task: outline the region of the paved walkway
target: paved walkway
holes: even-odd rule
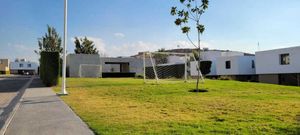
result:
[[[34,79],[31,85],[26,90],[21,102],[20,101],[20,106],[17,111],[6,131],[4,135],[93,135],[93,133],[81,119],[53,92],[51,88],[44,87],[39,79]]]

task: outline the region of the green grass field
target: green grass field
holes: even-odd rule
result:
[[[113,135],[120,134],[300,134],[300,87],[284,86],[265,84],[231,81],[211,80],[207,80],[204,86],[210,92],[202,93],[192,93],[187,91],[194,88],[195,83],[184,83],[179,81],[176,83],[163,82],[162,84],[143,84],[143,80],[137,79],[79,79],[71,78],[67,80],[69,96],[61,97],[90,127],[97,134],[109,134]],[[57,86],[54,90],[58,91],[61,87]]]

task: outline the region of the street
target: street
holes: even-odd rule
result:
[[[1,128],[8,117],[8,115],[11,111],[15,105],[13,102],[15,102],[16,103],[20,98],[22,94],[21,92],[19,95],[19,93],[21,89],[30,79],[30,77],[26,76],[21,76],[3,77],[3,75],[0,79],[0,128]]]

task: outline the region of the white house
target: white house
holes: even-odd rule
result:
[[[37,74],[38,72],[38,67],[39,67],[38,63],[34,62],[28,61],[25,59],[17,59],[13,62],[10,62],[10,73],[13,74],[32,74],[30,75]]]
[[[204,61],[211,61],[212,63],[211,68],[211,72],[206,76],[212,76],[231,75],[251,75],[255,74],[255,70],[251,67],[253,63],[254,57],[254,55],[249,54],[241,52],[235,51],[215,50],[205,50],[200,53],[200,58]],[[191,73],[192,77],[197,75],[196,66],[196,62],[192,62],[191,65]],[[225,61],[227,60],[232,61],[231,63],[233,64],[231,69],[225,69]],[[243,63],[247,65],[245,69],[241,69],[245,67],[243,67],[233,66],[235,65],[239,65]]]
[[[285,48],[272,50],[262,51],[256,52],[256,72],[259,76],[259,81],[265,83],[281,84],[288,85],[299,85],[300,87],[300,46],[295,47]]]
[[[255,56],[231,56],[229,57],[221,57],[217,58],[216,62],[217,72],[218,75],[254,75],[255,73]]]

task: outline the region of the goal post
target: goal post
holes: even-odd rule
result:
[[[196,70],[196,71],[200,69],[198,63],[193,54],[194,53],[185,53],[163,52],[144,52],[143,57],[144,82],[144,83],[151,82],[151,80],[156,82],[157,83],[164,81],[170,81],[175,80],[179,81],[181,80],[185,82],[191,81],[195,79],[196,75],[192,76],[191,71],[192,70]],[[200,78],[203,83],[204,79],[200,71]],[[195,66],[196,67],[191,67],[191,66]]]
[[[78,73],[80,78],[97,78],[102,77],[102,67],[101,65],[93,64],[80,64],[79,67],[79,73]]]

